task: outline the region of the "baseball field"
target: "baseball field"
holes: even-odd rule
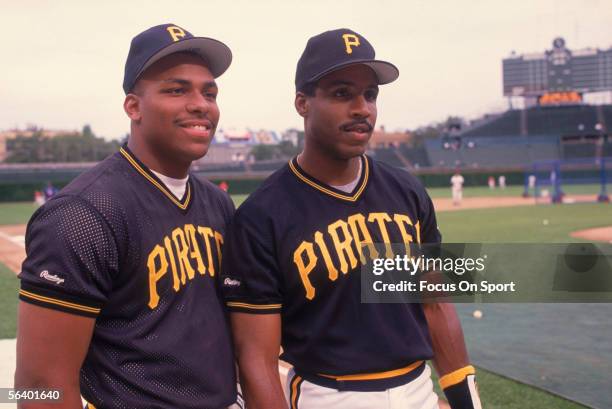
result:
[[[612,381],[612,347],[607,340],[612,332],[612,305],[608,304],[458,304],[458,310],[463,324],[470,355],[479,369],[478,380],[484,408],[612,408],[612,393],[608,390]],[[612,205],[581,201],[593,192],[587,187],[577,187],[569,192],[579,199],[567,204],[535,204],[534,199],[521,199],[522,186],[504,189],[466,188],[462,206],[453,206],[448,198],[450,189],[430,189],[438,214],[438,223],[445,242],[536,243],[582,242],[595,240],[612,242]],[[18,281],[15,275],[24,256],[23,243],[25,224],[35,208],[31,203],[1,203],[0,208],[0,313],[3,318],[0,322],[0,339],[15,338]],[[14,364],[14,341],[1,341],[0,387],[11,387]],[[238,206],[247,196],[237,195],[232,197]],[[483,316],[475,319],[474,310],[480,310]]]

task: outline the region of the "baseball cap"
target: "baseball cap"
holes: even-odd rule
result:
[[[132,39],[125,67],[123,86],[126,95],[130,92],[143,72],[155,62],[168,55],[179,52],[191,52],[199,55],[205,60],[212,75],[216,78],[223,74],[231,64],[232,54],[228,46],[215,39],[203,37],[196,37],[186,30],[174,24],[163,24],[152,27],[136,36]]]
[[[389,83],[398,78],[399,70],[391,63],[375,59],[375,50],[366,38],[350,29],[343,28],[327,31],[310,38],[298,62],[295,80],[296,89],[301,89],[305,84],[316,81],[329,73],[350,65],[359,64],[367,65],[376,73],[379,85]]]

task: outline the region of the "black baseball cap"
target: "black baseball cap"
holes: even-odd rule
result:
[[[399,70],[391,63],[375,59],[375,50],[366,38],[352,30],[345,28],[327,31],[310,38],[298,62],[295,80],[296,89],[298,90],[308,83],[315,82],[327,74],[350,65],[361,64],[369,66],[377,76],[379,85],[389,83],[398,78]]]
[[[190,52],[201,56],[205,61],[212,75],[216,78],[223,74],[231,64],[232,54],[228,46],[221,42],[212,38],[196,37],[186,30],[174,24],[163,24],[152,27],[136,36],[132,39],[125,67],[123,86],[126,95],[130,92],[143,72],[155,62],[168,55],[179,52]]]

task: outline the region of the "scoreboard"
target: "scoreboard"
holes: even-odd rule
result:
[[[572,51],[566,48],[564,38],[556,38],[553,42],[553,48],[542,53],[516,55],[503,59],[502,63],[503,71],[503,96],[537,97],[541,103],[573,103],[581,101],[581,93],[605,91],[612,91],[612,48],[605,50],[594,49],[590,48]]]

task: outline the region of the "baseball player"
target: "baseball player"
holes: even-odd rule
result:
[[[22,266],[15,383],[17,388],[41,387],[56,388],[63,392],[63,408],[82,408],[81,395],[86,399],[88,408],[106,409],[115,408],[224,408],[236,401],[235,371],[228,324],[216,282],[220,272],[221,248],[233,207],[230,198],[213,184],[188,174],[190,163],[206,154],[219,119],[216,78],[225,72],[233,58],[229,47],[214,39],[198,37],[171,23],[152,27],[133,38],[126,63],[123,87],[126,94],[124,108],[132,123],[128,144],[93,168],[78,177],[34,214],[26,231],[27,258]]]
[[[302,152],[264,182],[237,211],[228,231],[225,242],[223,291],[229,308],[243,390],[248,408],[302,408],[438,408],[437,397],[433,392],[430,371],[425,361],[433,358],[452,408],[478,408],[479,404],[458,318],[452,306],[443,304],[361,304],[360,299],[360,265],[366,257],[384,257],[372,243],[435,243],[440,241],[432,202],[418,180],[406,172],[375,161],[364,153],[376,122],[379,85],[393,82],[400,75],[395,65],[375,59],[374,49],[364,37],[348,28],[324,32],[310,39],[297,65],[295,108],[304,119],[305,145]],[[289,373],[286,397],[280,383],[277,365],[279,346],[283,349],[281,358],[294,366]]]
[[[452,194],[452,198],[454,206],[458,206],[461,204],[462,198],[464,178],[457,169],[454,174],[450,179]]]

